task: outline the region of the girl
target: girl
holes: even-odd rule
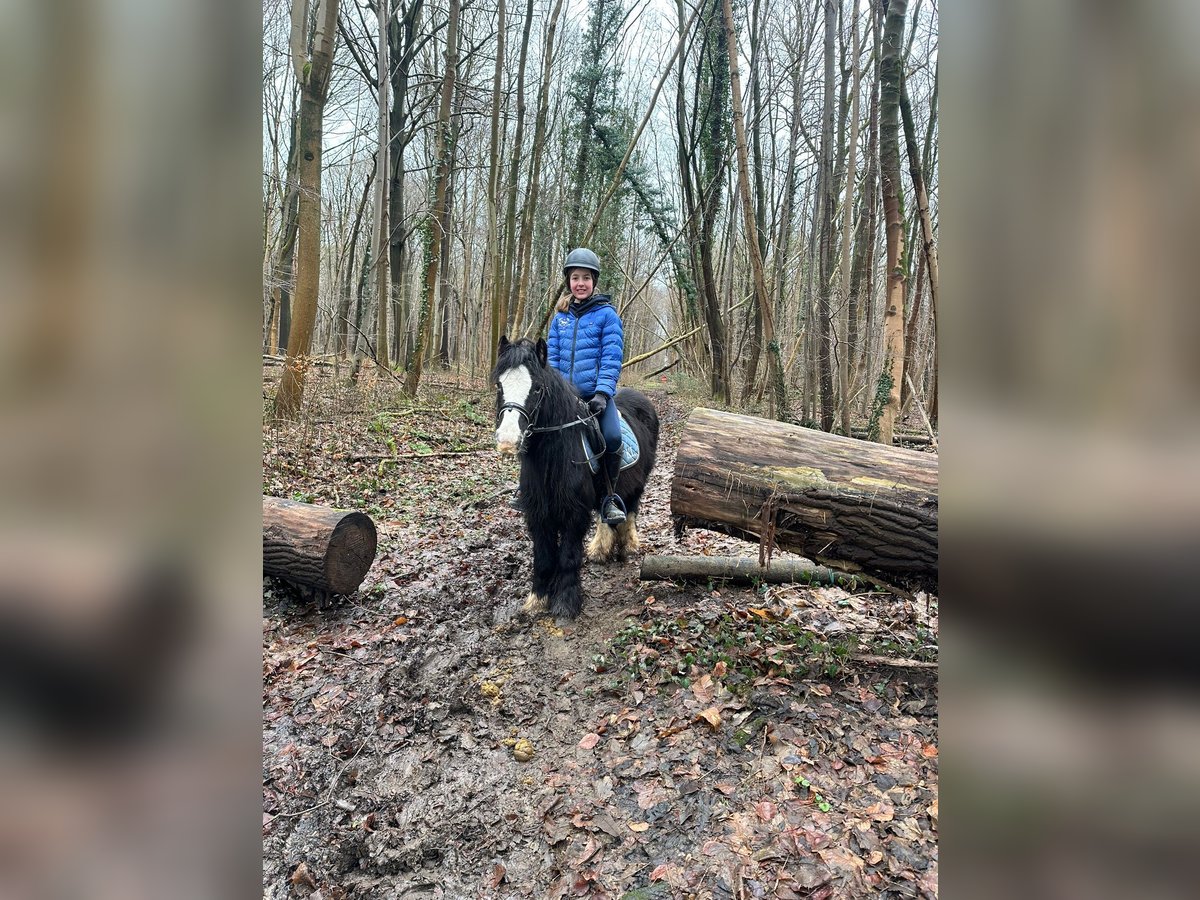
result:
[[[548,343],[548,362],[573,384],[582,397],[587,398],[590,411],[597,416],[605,439],[606,451],[602,464],[610,492],[601,502],[600,518],[606,525],[617,525],[625,521],[624,504],[615,491],[621,460],[621,431],[616,405],[612,402],[623,361],[623,328],[621,320],[608,295],[594,293],[600,274],[600,263],[596,254],[586,247],[571,250],[564,261],[563,272],[571,298],[563,298],[549,324]]]

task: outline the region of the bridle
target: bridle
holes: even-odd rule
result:
[[[519,446],[524,447],[530,434],[560,431],[579,426],[588,424],[595,419],[595,414],[588,413],[585,417],[577,416],[575,420],[562,424],[550,426],[536,426],[538,412],[545,396],[545,388],[533,388],[535,399],[530,409],[518,401],[505,401],[498,407],[496,415],[496,426],[498,427],[504,411],[513,410],[523,417],[525,423],[520,432]],[[577,404],[581,409],[586,410],[586,404],[580,399]]]

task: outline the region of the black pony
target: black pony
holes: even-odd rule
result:
[[[594,476],[587,465],[580,435],[590,427],[588,409],[572,385],[547,363],[547,342],[522,339],[512,343],[502,336],[492,380],[497,387],[497,451],[521,457],[520,490],[526,525],[534,546],[532,590],[523,609],[533,615],[547,610],[556,617],[576,618],[583,603],[580,579],[584,537],[607,492],[603,472]],[[637,510],[655,460],[659,428],[658,415],[647,397],[634,389],[620,389],[614,400],[637,437],[641,451],[637,462],[620,473],[615,489],[625,503],[627,520],[614,529],[598,521],[596,534],[588,548],[588,557],[599,562],[638,548]]]

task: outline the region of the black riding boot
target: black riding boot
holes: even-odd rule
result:
[[[622,459],[622,455],[619,449],[616,453],[606,453],[603,463],[605,467],[606,481],[610,494],[605,497],[601,505],[600,518],[603,523],[610,526],[616,526],[627,520],[623,502],[617,494],[615,489]]]

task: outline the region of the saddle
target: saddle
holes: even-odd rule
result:
[[[589,469],[594,475],[600,472],[600,463],[606,452],[606,443],[597,418],[589,419],[589,424],[581,430],[581,441]],[[622,458],[620,467],[622,471],[636,463],[640,457],[640,447],[635,434],[622,412],[618,410],[622,437],[621,454]]]

